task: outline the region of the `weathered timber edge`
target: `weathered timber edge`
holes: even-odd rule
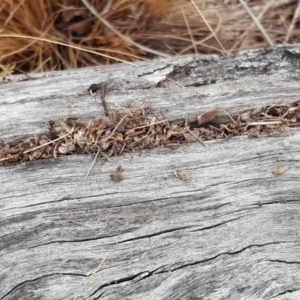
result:
[[[125,155],[103,165],[96,164],[88,178],[83,180],[93,160],[88,156],[73,156],[13,165],[0,169],[0,299],[72,299],[101,262],[105,259],[100,269],[88,283],[78,299],[265,299],[287,300],[300,298],[300,187],[299,183],[300,161],[300,131],[294,128],[289,136],[276,135],[254,139],[245,137],[206,142],[206,147],[196,143],[171,149],[158,149]],[[102,115],[102,111],[87,94],[89,84],[110,80],[120,88],[107,93],[108,105],[123,105],[129,102],[138,104],[149,100],[170,119],[193,117],[209,108],[217,107],[231,114],[266,105],[281,104],[298,100],[300,91],[300,71],[298,67],[282,59],[282,47],[244,52],[233,58],[220,58],[216,56],[191,57],[139,63],[139,67],[121,65],[51,73],[47,78],[42,74],[34,74],[35,80],[17,82],[20,77],[11,77],[12,83],[0,86],[0,137],[3,142],[42,132],[49,120],[59,121],[70,116],[89,118]],[[124,166],[124,180],[118,183],[111,182],[110,175],[118,165]],[[191,172],[191,180],[183,181],[176,177],[175,173],[186,168]],[[285,173],[277,177],[271,172],[285,165],[290,169]],[[287,48],[295,52],[296,46]]]
[[[243,52],[233,58],[221,58],[216,55],[196,57],[184,57],[135,63],[137,66],[123,64],[47,73],[43,74],[32,74],[33,81],[24,76],[10,77],[11,83],[0,85],[0,103],[1,107],[0,122],[0,139],[6,141],[25,135],[34,135],[44,131],[49,120],[63,120],[71,116],[89,119],[89,118],[103,116],[103,111],[88,94],[87,89],[93,83],[107,82],[113,89],[105,96],[110,107],[124,106],[129,103],[138,105],[150,101],[158,114],[161,110],[167,119],[196,118],[197,114],[212,108],[220,108],[233,115],[241,111],[271,104],[280,104],[299,99],[299,85],[300,71],[298,66],[283,59],[284,49],[296,50],[298,46],[284,46]],[[223,111],[223,116],[228,115]]]

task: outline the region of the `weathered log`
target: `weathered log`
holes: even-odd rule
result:
[[[199,143],[125,154],[103,164],[96,164],[85,180],[93,159],[88,155],[67,156],[55,159],[35,161],[0,168],[1,195],[0,200],[0,299],[72,299],[79,293],[79,299],[300,299],[300,243],[299,239],[300,221],[300,187],[299,183],[300,161],[299,147],[300,133],[296,127],[289,136],[279,134],[253,139],[243,137],[205,142],[206,147]],[[110,108],[131,103],[138,105],[150,100],[158,115],[160,111],[170,120],[183,119],[187,116],[192,119],[207,109],[218,108],[220,112],[219,119],[254,108],[270,105],[277,105],[299,100],[300,88],[300,72],[296,60],[285,56],[284,48],[295,53],[296,46],[246,51],[233,58],[221,58],[216,56],[186,57],[137,63],[138,68],[125,64],[31,75],[35,80],[23,81],[24,76],[11,76],[11,82],[2,85],[0,91],[0,139],[6,143],[44,132],[48,120],[58,121],[74,116],[86,119],[102,116],[103,111],[86,92],[90,84],[106,81],[110,88],[105,97]],[[109,178],[119,164],[124,167],[124,180],[116,183]],[[177,174],[186,169],[190,172],[190,180],[181,180]],[[275,175],[273,171],[286,165],[290,168],[283,175]],[[97,272],[88,280],[98,266]]]

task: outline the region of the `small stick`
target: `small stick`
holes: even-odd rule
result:
[[[106,90],[106,83],[104,82],[102,82],[99,84],[100,96],[104,110],[105,114],[105,116],[110,116],[108,110],[107,104],[105,100]]]
[[[98,90],[100,91],[100,97],[104,111],[105,115],[109,117],[110,116],[109,113],[106,101],[105,102],[106,88],[106,83],[104,82],[99,83],[101,84],[93,84],[88,88],[88,92],[89,92],[91,96],[95,96],[96,95]]]
[[[282,123],[282,121],[270,121],[272,122],[264,121],[260,121],[256,122],[251,122],[247,123],[247,126],[251,126],[264,125],[281,125]]]

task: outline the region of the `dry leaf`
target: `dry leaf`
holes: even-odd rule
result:
[[[216,109],[211,109],[213,110],[209,110],[197,116],[197,120],[199,125],[204,124],[213,120],[217,117],[218,110]]]

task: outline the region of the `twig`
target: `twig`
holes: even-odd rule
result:
[[[109,113],[107,105],[105,98],[106,92],[106,83],[104,82],[102,82],[99,84],[100,96],[105,115],[109,117]]]

